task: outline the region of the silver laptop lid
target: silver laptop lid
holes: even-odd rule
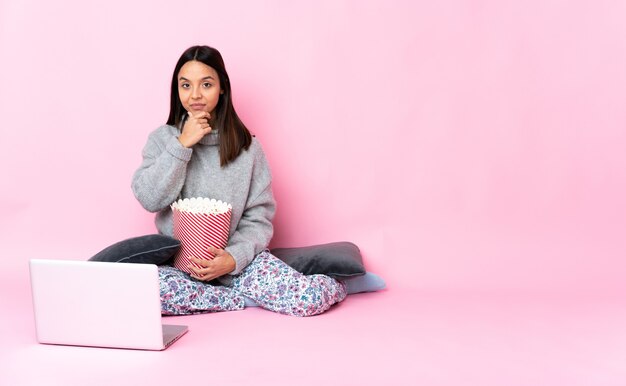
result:
[[[46,260],[32,259],[30,263],[31,282],[37,334],[39,343],[158,350],[164,349],[157,265],[57,260]]]

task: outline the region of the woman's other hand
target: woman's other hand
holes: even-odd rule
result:
[[[187,267],[192,271],[191,276],[196,279],[204,281],[209,281],[229,273],[235,269],[236,265],[235,261],[231,254],[224,250],[211,247],[207,250],[215,256],[212,260],[199,259],[194,257],[190,258],[191,261],[203,267],[204,268],[197,268],[191,264]]]
[[[193,146],[201,140],[206,134],[210,133],[212,129],[209,124],[210,116],[208,112],[202,111],[193,115],[190,111],[188,119],[185,122],[181,135],[177,138],[184,147],[189,148]]]

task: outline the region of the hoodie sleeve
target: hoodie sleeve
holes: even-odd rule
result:
[[[229,239],[229,243],[225,250],[232,255],[236,263],[236,268],[229,275],[237,275],[253,260],[255,256],[267,247],[273,235],[273,228],[272,221],[275,215],[276,207],[271,185],[271,174],[268,163],[263,152],[259,147],[255,157],[250,188],[246,205],[236,229]]]
[[[176,136],[171,133],[165,128],[161,127],[151,134],[143,150],[143,160],[140,166],[133,176],[131,185],[134,195],[144,208],[151,212],[157,212],[165,208],[177,199],[185,182],[187,167],[192,155],[193,150],[185,147],[179,142]]]

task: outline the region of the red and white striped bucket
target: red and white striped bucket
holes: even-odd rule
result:
[[[210,246],[221,249],[224,249],[227,245],[229,235],[232,207],[220,201],[221,206],[221,210],[211,210],[199,213],[197,204],[194,211],[186,211],[183,204],[183,199],[172,205],[174,232],[174,237],[181,242],[181,246],[174,260],[174,266],[185,272],[192,273],[187,267],[190,265],[200,268],[204,268],[197,264],[190,261],[191,257],[209,260],[215,257],[206,249]],[[193,200],[207,200],[209,199],[190,199]],[[215,200],[209,201],[216,202]]]

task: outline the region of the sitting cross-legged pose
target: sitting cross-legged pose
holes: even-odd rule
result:
[[[305,316],[320,314],[346,297],[346,285],[326,275],[302,275],[268,252],[267,248],[273,234],[272,222],[275,212],[275,202],[272,191],[269,165],[258,140],[252,136],[235,111],[232,100],[230,81],[221,55],[216,49],[206,46],[195,46],[186,50],[177,62],[172,78],[170,112],[167,123],[151,133],[143,150],[143,160],[132,180],[132,189],[137,199],[147,211],[157,212],[155,221],[159,233],[173,237],[173,216],[170,205],[180,198],[205,197],[225,201],[233,206],[228,243],[224,249],[209,248],[216,258],[209,260],[192,258],[202,269],[190,265],[191,275],[172,266],[159,266],[160,291],[163,314],[172,315],[243,309],[247,301],[266,309],[288,315]]]

